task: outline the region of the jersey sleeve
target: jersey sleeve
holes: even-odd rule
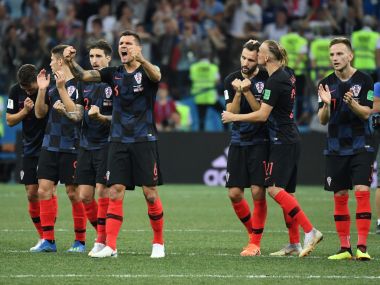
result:
[[[267,84],[264,90],[263,99],[263,101],[262,102],[267,104],[273,107],[275,106],[281,93],[279,86],[281,86],[281,84],[277,84],[273,81],[269,81],[271,82],[267,82]]]
[[[7,103],[7,113],[11,114],[15,114],[18,113],[19,109],[19,104],[18,99],[19,101],[16,85],[10,89],[9,95]]]
[[[367,106],[371,108],[373,107],[374,93],[374,87],[372,79],[368,76],[365,76],[365,81],[360,91],[360,95],[359,104],[363,106]]]
[[[85,106],[85,104],[83,94],[83,84],[80,82],[78,82],[77,87],[78,96],[75,102],[75,104],[76,104],[80,105]]]
[[[101,77],[101,81],[106,83],[110,85],[111,87],[113,84],[113,75],[116,69],[115,67],[106,67],[100,70],[99,71]]]
[[[230,77],[226,77],[224,81],[224,96],[226,104],[232,103],[233,100],[235,95],[235,91],[232,86],[231,82],[231,78]]]

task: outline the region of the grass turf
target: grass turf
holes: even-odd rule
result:
[[[368,251],[374,259],[370,262],[348,261],[331,261],[326,258],[340,249],[332,216],[333,202],[331,193],[323,191],[321,187],[298,187],[297,194],[300,203],[314,225],[324,233],[324,240],[310,256],[302,259],[295,257],[270,257],[269,253],[277,250],[287,243],[287,234],[280,207],[268,198],[268,218],[261,247],[262,257],[240,257],[239,253],[248,240],[245,229],[235,215],[226,194],[225,188],[196,185],[166,185],[159,188],[165,214],[165,243],[167,258],[156,260],[150,259],[152,233],[150,227],[145,202],[140,189],[127,193],[124,203],[124,222],[118,240],[119,257],[115,259],[91,259],[85,254],[70,254],[65,252],[70,246],[74,238],[72,227],[71,208],[63,187],[58,187],[59,211],[56,229],[57,253],[32,254],[27,250],[36,243],[37,236],[28,215],[25,191],[22,185],[0,185],[0,284],[124,284],[128,282],[132,284],[250,284],[255,281],[264,284],[337,284],[380,284],[380,236],[374,234],[375,217],[373,218],[371,232],[368,238]],[[352,226],[352,244],[356,245],[355,200],[351,194],[350,203]],[[94,239],[94,230],[88,222],[87,248],[92,247]],[[248,191],[246,191],[246,200],[251,201]]]

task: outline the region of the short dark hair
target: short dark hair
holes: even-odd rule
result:
[[[38,72],[36,66],[35,66],[31,64],[25,64],[20,67],[17,73],[17,79],[18,83],[22,86],[29,86],[33,83],[37,81],[37,76]]]
[[[334,45],[342,43],[343,44],[352,52],[353,51],[351,43],[349,39],[344,37],[339,37],[332,39],[329,45],[330,48]]]
[[[250,40],[243,45],[243,49],[248,49],[250,51],[254,51],[258,52],[259,50],[259,46],[260,48],[261,43],[257,41],[255,42],[253,42]]]
[[[132,31],[128,30],[127,30],[125,31],[124,31],[121,33],[119,38],[123,37],[124,36],[133,36],[137,42],[138,45],[141,45],[141,41],[140,36],[136,33]]]
[[[58,57],[59,58],[63,58],[63,52],[66,47],[68,47],[68,45],[61,44],[56,46],[51,49],[51,54],[52,54]]]
[[[107,41],[103,40],[99,40],[95,42],[94,42],[89,45],[87,49],[88,49],[89,52],[92,49],[98,49],[103,50],[106,56],[111,56],[112,54],[112,48]]]

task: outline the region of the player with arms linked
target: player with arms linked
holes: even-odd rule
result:
[[[154,234],[151,258],[160,258],[165,256],[163,234],[163,210],[156,186],[162,184],[157,146],[157,133],[154,122],[153,111],[156,93],[161,76],[160,70],[144,58],[141,52],[141,42],[139,37],[135,32],[125,31],[120,35],[118,50],[122,65],[95,70],[85,71],[74,61],[76,50],[72,47],[68,47],[64,53],[65,59],[76,79],[87,82],[107,82],[114,90],[109,152],[108,157],[107,185],[110,186],[110,199],[107,213],[106,230],[107,239],[105,248],[91,256],[97,258],[117,256],[116,242],[123,220],[123,201],[126,189],[134,189],[135,185],[142,187],[148,208],[148,214]]]

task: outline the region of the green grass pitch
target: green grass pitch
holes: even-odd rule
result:
[[[36,243],[37,236],[28,215],[25,191],[22,185],[2,185],[0,188],[0,284],[102,284],[255,284],[366,284],[380,284],[380,236],[374,234],[375,217],[373,217],[371,232],[368,239],[369,252],[374,259],[370,262],[348,261],[331,261],[326,258],[338,250],[339,245],[333,220],[333,201],[331,193],[324,192],[321,187],[298,187],[297,196],[301,205],[315,226],[324,233],[324,240],[309,257],[301,259],[297,257],[270,257],[268,253],[280,249],[287,241],[287,235],[280,207],[268,197],[268,217],[261,248],[262,257],[240,257],[239,253],[247,241],[245,229],[235,215],[226,194],[226,190],[221,187],[209,187],[198,185],[166,185],[159,188],[165,212],[165,242],[167,258],[156,260],[150,259],[152,233],[150,227],[145,203],[141,189],[127,193],[124,203],[124,222],[118,240],[119,258],[93,260],[85,254],[73,254],[65,253],[74,239],[72,227],[71,208],[63,187],[59,186],[59,213],[56,225],[56,239],[59,253],[32,254],[27,250]],[[351,192],[350,203],[352,226],[352,245],[356,244],[357,236],[355,222],[355,199]],[[88,222],[87,248],[92,247],[94,239],[94,230]],[[252,206],[248,190],[245,195]]]

